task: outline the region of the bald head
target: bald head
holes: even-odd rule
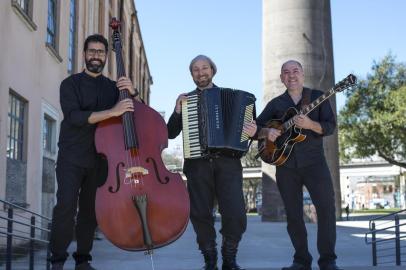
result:
[[[289,60],[282,65],[281,70],[280,78],[282,83],[283,83],[290,92],[298,92],[298,93],[302,91],[304,84],[304,74],[303,69],[301,63],[295,60]]]
[[[295,60],[289,60],[284,63],[283,64],[281,68],[281,73],[282,73],[285,66],[288,65],[292,65],[290,64],[297,65],[303,72],[303,68],[301,64],[301,63]]]

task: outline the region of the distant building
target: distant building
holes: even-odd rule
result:
[[[389,207],[406,208],[405,199],[406,194],[405,179],[405,169],[388,163],[385,161],[373,159],[373,160],[354,161],[340,166],[340,176],[342,200],[342,207],[349,205],[351,209],[376,208]]]
[[[2,35],[0,57],[0,154],[0,197],[46,216],[50,216],[54,201],[56,187],[54,170],[57,152],[57,143],[60,123],[63,117],[59,106],[59,86],[62,80],[70,74],[80,72],[84,67],[83,44],[86,37],[91,34],[100,33],[111,40],[111,31],[108,24],[113,16],[122,21],[121,27],[123,46],[123,57],[126,70],[145,102],[149,104],[150,88],[152,81],[133,0],[89,0],[85,1],[75,0],[60,1],[56,0],[40,1],[27,0],[23,1],[13,0],[9,1],[0,1],[0,35]],[[109,77],[116,79],[116,66],[114,54],[110,52],[104,73]]]

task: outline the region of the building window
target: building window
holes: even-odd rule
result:
[[[23,161],[24,141],[24,136],[25,114],[25,110],[27,102],[13,93],[10,93],[9,96],[8,123],[7,136],[7,157],[16,160]]]
[[[75,64],[75,56],[76,48],[75,50],[76,36],[76,0],[70,0],[70,11],[69,32],[69,38],[68,59],[68,73],[71,74],[74,72]]]
[[[27,16],[31,15],[29,14],[30,2],[32,1],[28,0],[14,0],[15,2]]]
[[[56,0],[48,0],[48,13],[47,32],[47,44],[48,44],[55,49],[56,49],[56,27],[57,23],[56,19],[57,19],[56,15],[57,15],[56,11],[57,5]]]
[[[31,31],[36,31],[37,27],[35,23],[33,22],[32,17],[33,1],[31,0],[11,0],[11,5],[13,9],[19,16],[28,27]]]
[[[55,154],[55,139],[56,121],[49,116],[48,115],[44,115],[43,128],[43,148],[44,152],[51,155]]]

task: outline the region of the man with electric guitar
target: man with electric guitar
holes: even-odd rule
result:
[[[335,203],[333,186],[330,172],[325,159],[323,145],[323,137],[333,134],[336,127],[336,119],[329,102],[325,102],[328,98],[348,85],[355,84],[355,78],[352,74],[335,87],[325,93],[304,87],[304,72],[302,66],[298,61],[290,60],[282,65],[280,77],[287,90],[281,95],[271,100],[266,106],[255,122],[245,125],[244,130],[252,137],[259,140],[259,155],[265,162],[276,165],[276,182],[285,206],[287,218],[287,229],[292,243],[295,249],[292,265],[281,270],[311,270],[312,257],[308,250],[307,235],[305,224],[303,218],[303,185],[309,192],[316,209],[318,220],[318,229],[317,246],[320,256],[318,262],[320,270],[337,270],[335,249],[336,237]]]

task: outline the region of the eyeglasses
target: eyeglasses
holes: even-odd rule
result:
[[[97,49],[87,49],[87,53],[92,56],[96,55],[96,54],[100,56],[104,56],[106,55],[106,51],[105,50]]]

